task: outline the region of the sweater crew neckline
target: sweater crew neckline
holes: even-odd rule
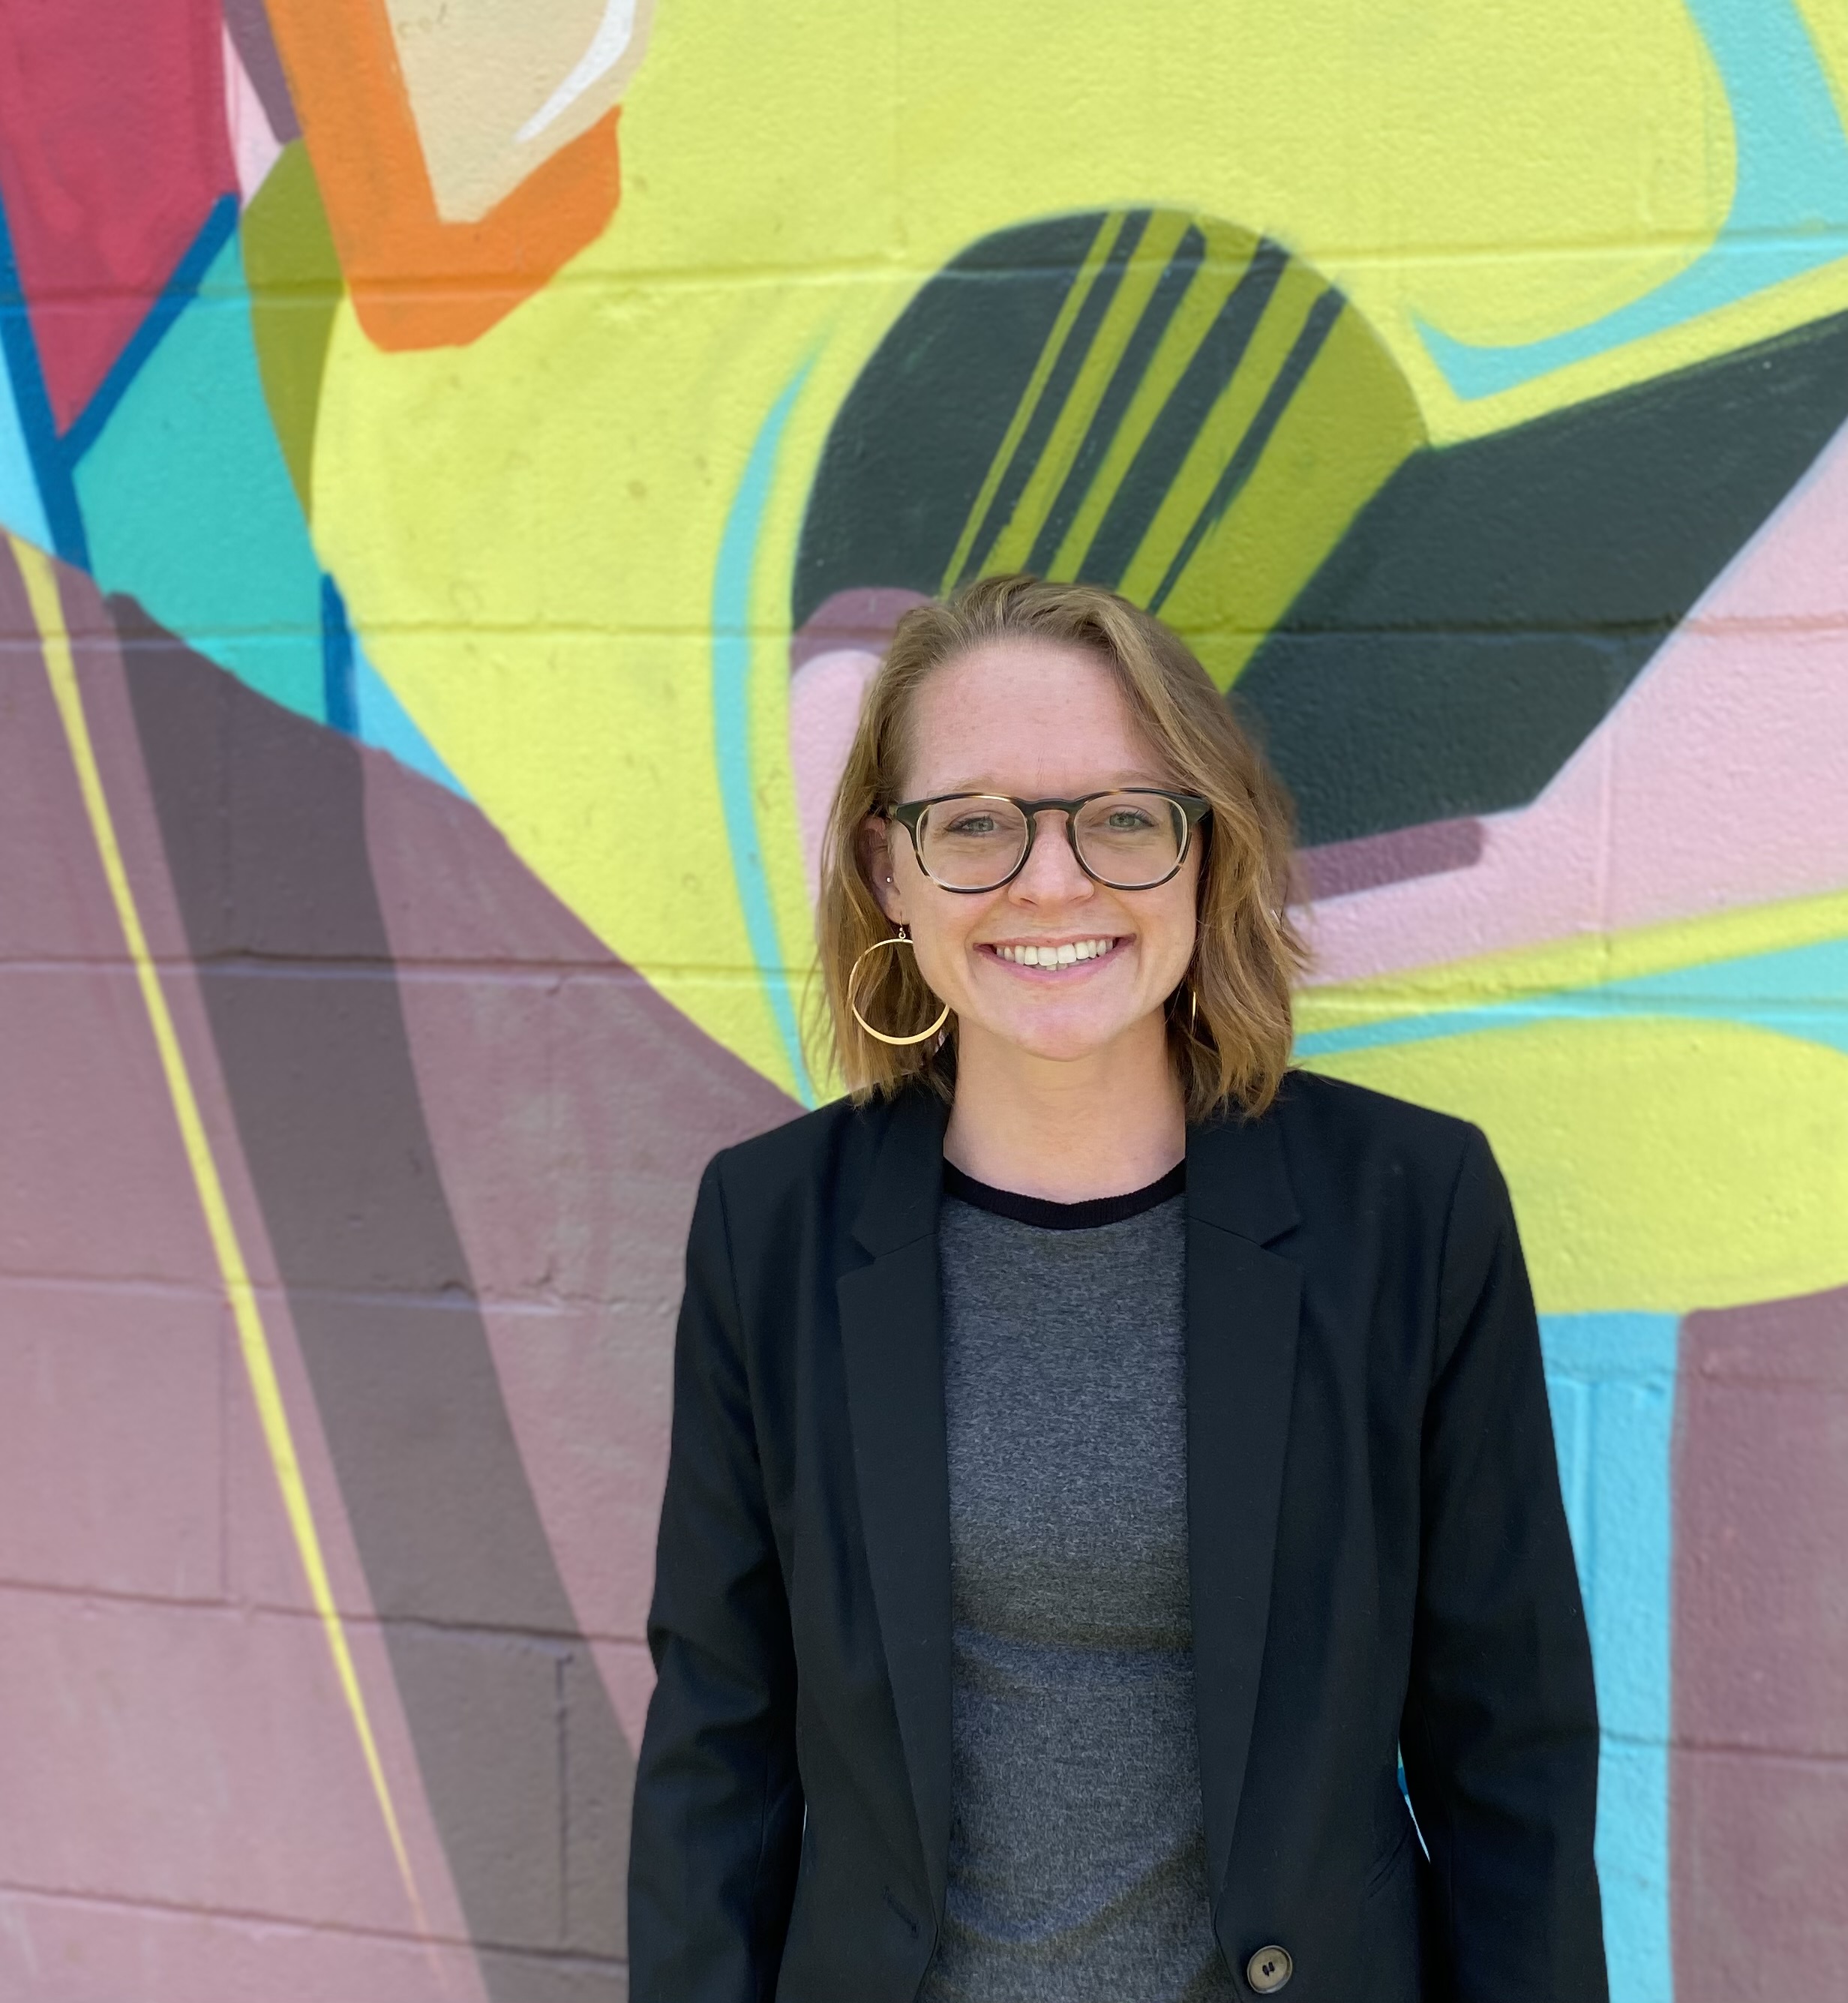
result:
[[[970,1176],[946,1160],[943,1169],[944,1195],[982,1210],[1036,1229],[1060,1231],[1095,1229],[1123,1222],[1151,1210],[1184,1193],[1186,1184],[1185,1159],[1164,1176],[1140,1190],[1067,1204],[995,1187]]]

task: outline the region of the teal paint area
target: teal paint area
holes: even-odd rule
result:
[[[214,258],[197,289],[140,365],[77,466],[75,477],[96,579],[104,591],[129,593],[155,619],[267,697],[320,721],[326,715],[321,572],[279,449],[261,389],[238,240],[234,232]]]
[[[1820,1044],[1848,1056],[1848,938],[1672,970],[1661,974],[1487,1006],[1390,1016],[1326,1031],[1305,1033],[1298,1039],[1298,1053],[1305,1059],[1566,1019],[1598,1020],[1623,1015],[1731,1022]]]
[[[1794,0],[1685,0],[1720,75],[1732,117],[1735,187],[1727,217],[1714,242],[1674,277],[1630,302],[1577,328],[1526,344],[1481,347],[1455,340],[1420,320],[1418,331],[1453,390],[1468,400],[1489,396],[1714,311],[1848,256],[1848,142],[1819,56]]]
[[[1674,1316],[1616,1313],[1542,1316],[1541,1338],[1562,1484],[1590,1633],[1600,1715],[1601,1764],[1597,1844],[1612,2003],[1673,2003],[1669,1910],[1669,1771],[1673,1424],[1679,1324]]]
[[[750,753],[750,586],[762,522],[783,428],[810,365],[805,362],[778,397],[760,428],[727,517],[715,568],[712,603],[712,686],[718,777],[734,873],[751,949],[805,1106],[817,1103],[803,1054],[790,973],[777,925],[765,865]]]
[[[383,677],[376,671],[355,639],[351,655],[351,688],[354,711],[354,734],[365,745],[385,751],[404,766],[464,799],[468,797],[464,788],[438,754]]]

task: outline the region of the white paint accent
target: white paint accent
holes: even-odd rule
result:
[[[539,110],[518,129],[515,139],[522,145],[537,137],[618,63],[629,47],[634,32],[636,0],[608,0],[605,14],[583,55]]]

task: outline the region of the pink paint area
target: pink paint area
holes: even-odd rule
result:
[[[227,26],[222,32],[226,131],[241,194],[246,204],[264,181],[281,154],[281,144],[271,128],[257,89],[242,61]]]
[[[880,655],[889,645],[900,617],[913,606],[929,602],[922,594],[906,588],[879,586],[854,588],[833,593],[812,611],[791,640],[791,666],[793,673],[816,655],[855,648]]]
[[[848,647],[811,655],[796,669],[789,690],[789,742],[805,865],[812,902],[818,895],[821,850],[830,810],[854,737],[865,693],[881,656],[862,647]]]
[[[1308,920],[1318,981],[1347,981],[1596,931],[1622,930],[1751,904],[1825,893],[1848,885],[1848,430],[1844,431],[1672,635],[1610,716],[1532,806],[1483,820],[1480,858],[1473,866],[1382,885],[1317,904]]]

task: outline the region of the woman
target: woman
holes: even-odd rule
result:
[[[651,1638],[659,1675],[637,1772],[631,1879],[631,1994],[638,2003],[1148,2003],[1290,1993],[1290,2003],[1596,2003],[1605,1993],[1593,1838],[1597,1732],[1586,1635],[1559,1491],[1533,1309],[1505,1188],[1474,1127],[1286,1067],[1298,944],[1287,915],[1287,819],[1278,792],[1199,664],[1158,621],[1102,589],[1004,578],[907,614],[868,691],[830,824],[820,917],[822,971],[848,1098],[715,1159],[692,1222]]]

